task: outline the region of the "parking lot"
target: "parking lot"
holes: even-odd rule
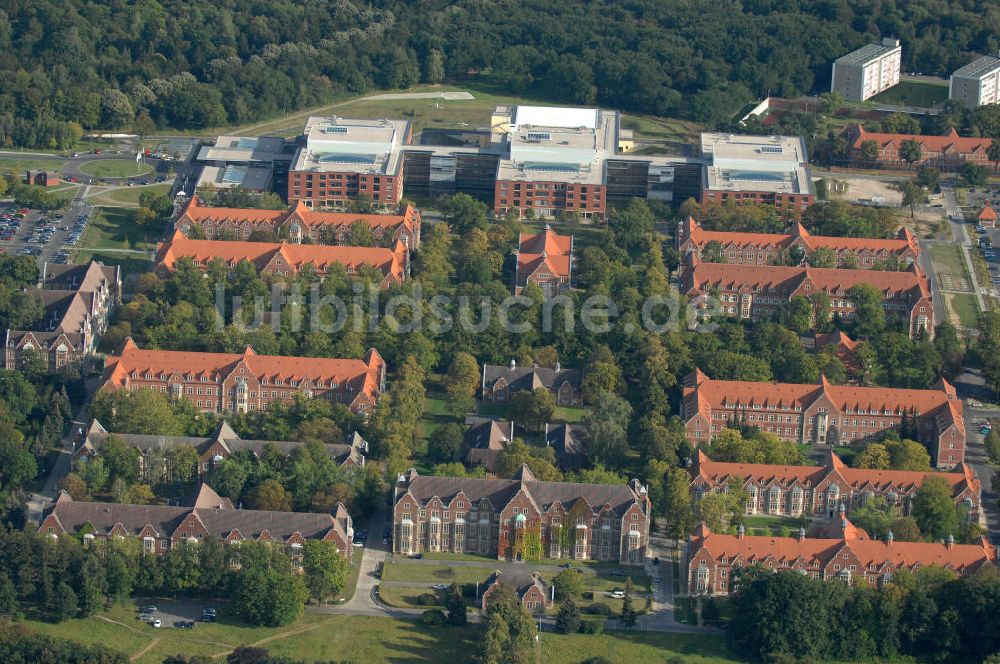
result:
[[[43,262],[66,263],[69,259],[69,250],[79,243],[94,214],[94,208],[75,200],[65,213],[9,208],[0,208],[0,248],[9,253],[20,255],[31,255],[37,257],[40,266]]]
[[[136,621],[147,623],[154,628],[156,619],[160,621],[160,628],[191,629],[196,629],[199,624],[207,621],[207,611],[216,611],[216,605],[208,603],[180,600],[140,598],[136,600],[137,610]],[[152,611],[143,611],[143,610],[156,608]]]

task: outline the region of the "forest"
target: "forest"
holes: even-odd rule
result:
[[[403,88],[419,83],[459,82],[472,75],[485,75],[504,93],[545,97],[564,103],[599,104],[630,111],[687,118],[714,123],[723,121],[754,99],[770,94],[789,97],[826,91],[833,59],[882,36],[899,37],[903,44],[904,70],[944,76],[980,54],[997,52],[1000,6],[968,0],[829,0],[717,2],[710,0],[604,2],[540,0],[509,2],[380,0],[369,4],[351,0],[151,1],[40,0],[35,2],[8,0],[0,4],[0,146],[70,148],[85,129],[205,128],[250,122],[379,88]]]

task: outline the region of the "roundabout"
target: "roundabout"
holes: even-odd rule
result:
[[[93,159],[76,164],[76,168],[81,174],[97,178],[129,178],[152,174],[154,170],[150,165],[144,162],[137,162],[133,159],[123,158],[113,158],[109,159]]]

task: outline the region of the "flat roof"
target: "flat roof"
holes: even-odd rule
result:
[[[304,129],[305,143],[297,152],[290,168],[294,171],[370,173],[392,175],[397,173],[402,160],[402,147],[410,134],[409,121],[384,119],[374,120],[332,117],[309,117]]]
[[[516,106],[511,121],[511,129],[527,126],[570,128],[585,128],[593,130],[598,127],[600,110],[593,108],[524,106]]]
[[[896,50],[900,50],[901,46],[897,42],[893,45],[889,45],[881,43],[876,43],[868,44],[837,59],[834,63],[849,65],[863,65],[889,54]]]
[[[955,71],[951,76],[961,78],[978,79],[993,73],[1000,68],[1000,58],[986,55],[979,58]]]
[[[286,140],[281,137],[253,137],[219,136],[213,146],[202,146],[197,157],[198,161],[233,162],[260,162],[269,163],[283,158],[287,160],[291,158],[292,152],[286,149]]]
[[[202,170],[195,187],[200,188],[210,184],[219,189],[224,189],[240,187],[249,191],[267,191],[270,187],[274,169],[267,167],[254,167],[231,165],[223,166],[205,165]]]
[[[807,164],[807,158],[804,140],[800,137],[778,136],[758,136],[716,133],[702,133],[701,138],[701,152],[707,163],[703,168],[705,187],[710,190],[733,191],[762,191],[778,193],[812,194],[812,183]]]
[[[553,107],[515,107],[510,114],[521,123],[512,127],[506,138],[504,158],[500,158],[497,175],[498,180],[561,182],[587,184],[601,184],[605,183],[606,159],[616,154],[619,115],[615,112],[596,109]],[[554,124],[537,124],[544,121]],[[530,123],[520,122],[529,118]]]

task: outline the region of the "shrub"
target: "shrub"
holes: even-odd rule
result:
[[[601,620],[582,620],[578,631],[583,634],[595,635],[604,633],[605,622],[602,618]]]
[[[446,622],[445,614],[439,609],[430,609],[422,613],[420,620],[425,626],[434,627],[438,627],[443,626]]]
[[[420,595],[416,598],[415,603],[420,606],[433,606],[438,605],[440,601],[437,595],[429,593],[425,593]]]
[[[602,603],[595,603],[585,607],[585,612],[589,614],[610,617],[613,612],[611,607]]]
[[[593,600],[594,598],[594,592],[592,591],[584,591],[582,594],[583,599],[588,600]]]
[[[703,601],[702,610],[702,616],[703,620],[717,620],[720,618],[721,614],[718,602],[715,598],[708,597]]]

